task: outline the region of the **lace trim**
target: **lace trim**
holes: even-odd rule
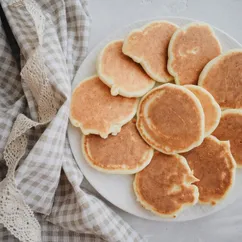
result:
[[[4,158],[8,167],[8,172],[6,177],[0,184],[0,189],[1,193],[0,198],[0,222],[16,237],[21,241],[32,242],[41,241],[41,229],[39,224],[33,213],[29,207],[24,201],[22,194],[17,188],[15,182],[15,171],[19,161],[26,151],[27,142],[26,131],[33,127],[47,123],[55,116],[57,109],[57,105],[54,98],[51,84],[50,84],[45,71],[46,66],[45,66],[43,57],[41,54],[41,49],[43,41],[43,35],[45,23],[45,19],[35,1],[29,0],[22,0],[20,1],[13,1],[11,6],[18,7],[24,5],[32,17],[35,25],[39,40],[39,45],[27,62],[22,71],[21,74],[24,81],[31,91],[38,107],[39,123],[33,121],[21,114],[19,114],[14,124],[4,151]]]

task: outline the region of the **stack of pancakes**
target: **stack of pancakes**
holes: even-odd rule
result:
[[[123,40],[118,40],[108,43],[97,58],[97,75],[88,78],[80,83],[75,89],[72,96],[70,119],[73,125],[80,128],[83,134],[82,145],[82,151],[88,163],[94,168],[102,172],[120,174],[132,174],[136,173],[133,185],[137,199],[143,207],[163,217],[174,217],[187,206],[192,206],[197,203],[216,205],[227,195],[234,183],[236,167],[242,167],[242,50],[232,50],[226,53],[222,53],[220,44],[211,27],[203,23],[194,23],[180,27],[166,21],[156,21],[149,24],[140,29],[134,30]]]

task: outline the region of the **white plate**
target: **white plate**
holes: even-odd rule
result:
[[[235,185],[226,199],[216,206],[198,205],[185,209],[176,219],[164,219],[159,217],[144,209],[136,200],[134,193],[132,189],[133,175],[112,175],[99,172],[90,167],[84,159],[81,150],[81,133],[79,129],[74,127],[69,123],[68,132],[71,148],[77,163],[86,178],[99,193],[110,202],[121,209],[127,212],[140,217],[151,220],[164,221],[164,220],[171,221],[183,221],[192,220],[206,216],[220,210],[235,201],[237,194],[241,194],[242,174],[242,169],[237,171]],[[74,79],[72,88],[74,89],[77,84],[84,79],[96,73],[96,60],[97,56],[103,47],[110,41],[117,39],[123,39],[132,29],[139,28],[148,23],[155,20],[167,20],[181,26],[195,21],[187,18],[165,17],[164,18],[140,21],[127,26],[112,34],[93,49],[89,54],[80,67]],[[224,51],[235,48],[242,48],[242,46],[234,39],[222,31],[216,28],[214,28],[216,34],[220,41]]]

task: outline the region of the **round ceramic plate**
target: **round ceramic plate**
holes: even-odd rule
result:
[[[79,167],[86,178],[99,193],[110,202],[121,209],[127,212],[140,217],[151,220],[164,221],[183,221],[192,220],[206,216],[220,210],[235,201],[237,194],[241,194],[242,174],[242,169],[237,169],[236,180],[235,185],[226,198],[222,202],[215,206],[203,205],[198,204],[192,207],[187,208],[174,219],[165,219],[155,215],[145,209],[137,202],[132,186],[134,175],[112,175],[99,172],[90,167],[84,158],[81,149],[81,134],[80,129],[76,128],[69,124],[68,131],[69,139],[72,151]],[[103,41],[91,51],[80,67],[75,77],[72,88],[74,89],[77,84],[84,79],[92,75],[96,74],[96,60],[99,53],[104,46],[109,42],[113,40],[122,39],[133,29],[139,28],[148,23],[155,20],[167,20],[181,26],[195,21],[190,19],[182,18],[165,17],[165,18],[146,20],[134,23],[121,29],[115,33],[111,34],[108,38]],[[242,48],[242,46],[234,39],[222,31],[214,27],[215,32],[221,43],[224,52],[230,49],[237,48]]]

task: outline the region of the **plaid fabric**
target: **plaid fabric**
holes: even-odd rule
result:
[[[25,201],[34,212],[41,226],[42,234],[42,241],[132,241],[142,241],[141,237],[127,224],[98,198],[84,191],[80,187],[83,177],[72,156],[66,134],[68,122],[69,106],[71,91],[71,82],[77,70],[87,53],[90,19],[88,14],[86,1],[70,0],[43,0],[39,1],[27,0],[19,0],[15,1],[1,0],[1,4],[20,49],[21,75],[1,25],[0,34],[0,131],[0,181],[5,177],[7,168],[2,154],[13,125],[24,125],[23,120],[29,123],[27,128],[19,127],[20,133],[28,136],[28,143],[25,153],[19,162],[16,172],[16,185],[23,195]],[[0,226],[0,241],[18,241],[4,228]]]

